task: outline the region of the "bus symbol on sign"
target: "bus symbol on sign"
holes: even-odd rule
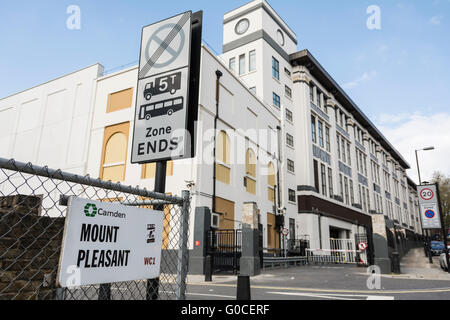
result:
[[[434,195],[434,193],[431,189],[425,188],[427,189],[423,189],[420,193],[421,198],[426,201],[428,201],[432,199],[433,199]]]
[[[144,92],[144,97],[148,102],[154,96],[166,93],[171,93],[169,94],[174,95],[177,91],[181,89],[181,80],[182,76],[181,72],[157,78],[154,82],[149,82],[151,83],[146,84]]]
[[[184,100],[183,96],[178,98],[166,100],[145,105],[141,106],[139,116],[139,120],[149,120],[153,118],[166,115],[170,116],[174,113],[179,111],[183,109],[184,104]]]

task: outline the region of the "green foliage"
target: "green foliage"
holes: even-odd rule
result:
[[[449,177],[442,173],[438,171],[433,174],[433,178],[432,182],[434,183],[438,183],[441,202],[442,212],[443,210],[444,219],[447,229],[449,229],[450,227],[450,177]]]

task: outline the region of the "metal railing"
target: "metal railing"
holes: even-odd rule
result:
[[[182,197],[170,196],[138,188],[100,180],[52,169],[0,158],[0,300],[52,300],[56,299],[71,300],[149,300],[158,299],[162,300],[185,299],[186,277],[188,270],[188,251],[187,247],[190,206],[190,192],[184,192]],[[144,279],[136,281],[68,288],[63,289],[56,286],[56,280],[67,209],[60,200],[71,196],[98,201],[116,202],[131,206],[138,206],[145,209],[157,209],[165,212],[160,277],[156,279]]]

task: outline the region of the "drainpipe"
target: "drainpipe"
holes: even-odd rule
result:
[[[219,103],[220,97],[219,93],[220,87],[220,79],[223,75],[223,74],[220,70],[216,70],[216,105],[216,114],[214,120],[214,138],[213,157],[214,161],[213,166],[213,181],[212,204],[212,212],[216,214],[216,186],[217,172],[216,168],[217,162],[216,156],[217,152],[216,150],[217,142],[217,125],[219,117]]]
[[[282,162],[282,158],[281,151],[282,153],[281,146],[281,127],[279,126],[277,126],[278,142],[278,154],[279,156],[277,168],[277,193],[276,195],[278,206],[276,213],[278,213],[278,208],[281,208],[282,204],[281,201],[281,197],[280,178],[280,167]]]
[[[282,164],[281,145],[282,141],[281,132],[282,129],[281,126],[277,126],[278,144],[278,158],[279,158],[277,162],[277,183],[276,204],[276,210],[275,214],[278,215],[279,213],[279,209],[282,208],[281,194],[280,179],[280,167]],[[281,226],[279,226],[280,230],[279,231],[279,238],[280,248],[286,249],[284,247],[284,235],[282,238],[281,232],[282,234]]]

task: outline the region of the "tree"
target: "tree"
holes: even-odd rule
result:
[[[450,177],[449,177],[442,173],[438,171],[433,174],[432,184],[433,183],[438,183],[441,202],[442,212],[446,226],[447,230],[450,228]]]

